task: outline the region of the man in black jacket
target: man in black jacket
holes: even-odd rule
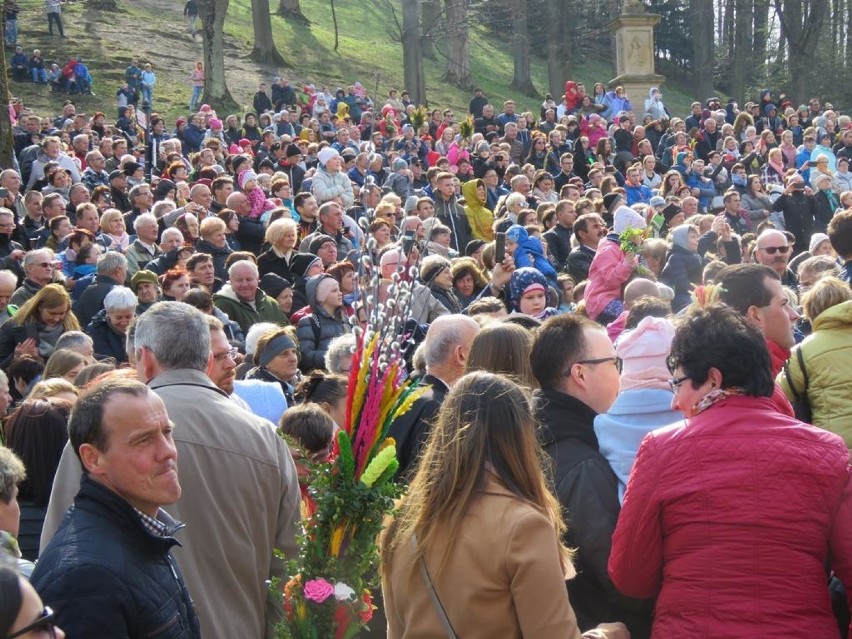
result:
[[[558,270],[564,270],[567,264],[568,257],[572,249],[571,244],[571,239],[573,232],[573,225],[576,219],[574,203],[569,200],[561,200],[557,203],[555,211],[556,224],[549,230],[543,236],[547,243],[551,255],[556,263]]]
[[[410,479],[416,468],[415,462],[429,434],[432,423],[450,387],[464,374],[467,357],[474,338],[480,326],[470,317],[455,314],[440,316],[431,323],[422,346],[427,373],[419,382],[419,386],[429,386],[428,390],[416,400],[409,410],[394,421],[390,426],[389,435],[395,437],[400,465],[397,478]]]
[[[604,329],[590,320],[577,315],[560,315],[547,320],[539,330],[531,351],[531,368],[540,386],[533,396],[539,439],[553,466],[553,487],[565,514],[568,531],[564,540],[568,547],[577,549],[575,564],[578,575],[567,584],[570,599],[581,631],[587,631],[601,623],[619,621],[627,625],[633,637],[647,636],[649,618],[637,610],[640,605],[621,596],[610,581],[607,571],[612,536],[620,509],[616,477],[606,459],[600,454],[593,424],[595,416],[608,410],[618,395],[620,381],[615,350]]]
[[[578,284],[588,278],[588,273],[599,243],[606,235],[607,228],[602,217],[595,213],[583,214],[576,219],[573,225],[573,231],[579,246],[571,251],[566,261],[566,269]]]
[[[56,622],[71,636],[86,637],[102,636],[106,628],[113,637],[159,636],[167,631],[169,637],[200,638],[199,624],[189,592],[169,550],[179,542],[172,535],[183,526],[159,507],[177,502],[181,494],[177,471],[177,453],[172,436],[173,427],[162,400],[141,382],[124,378],[116,378],[100,383],[80,397],[69,424],[70,442],[85,469],[80,490],[61,526],[42,554],[31,581],[46,604],[56,609]]]
[[[80,297],[74,304],[72,308],[81,326],[86,327],[94,316],[103,309],[103,301],[112,288],[123,285],[127,276],[127,259],[120,253],[111,251],[98,258],[96,276],[93,282],[85,289]]]

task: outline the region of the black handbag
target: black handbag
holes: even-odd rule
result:
[[[784,374],[788,385],[793,395],[794,400],[792,404],[796,418],[803,422],[812,423],[812,407],[808,396],[809,376],[805,364],[801,346],[796,351],[796,357],[804,379],[804,387],[801,392],[796,389],[793,383],[789,370],[789,359],[784,365]]]

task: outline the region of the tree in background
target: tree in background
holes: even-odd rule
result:
[[[218,109],[229,109],[237,106],[226,84],[224,68],[224,33],[223,29],[229,3],[229,0],[198,0],[198,10],[201,24],[204,64],[206,75],[204,91],[202,101],[211,105]]]

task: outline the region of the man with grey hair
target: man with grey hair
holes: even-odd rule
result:
[[[74,351],[84,356],[89,364],[95,363],[94,352],[94,346],[92,338],[82,331],[66,331],[57,340],[54,350],[65,349]]]
[[[396,441],[400,466],[397,479],[408,479],[413,475],[417,458],[429,434],[432,422],[450,388],[463,376],[471,345],[480,328],[478,323],[470,317],[458,314],[450,314],[439,317],[430,325],[423,343],[423,354],[427,373],[418,384],[430,388],[416,400],[410,409],[391,424],[389,434]]]
[[[194,599],[204,638],[220,639],[272,636],[272,628],[283,612],[277,598],[267,590],[267,581],[275,577],[287,580],[284,565],[273,553],[278,548],[287,560],[298,557],[296,535],[300,528],[300,496],[295,467],[286,444],[276,434],[272,424],[241,409],[223,391],[215,386],[206,373],[212,355],[210,332],[205,314],[181,302],[159,302],[137,320],[133,343],[138,376],[164,401],[168,415],[176,425],[173,435],[180,462],[182,500],[165,508],[169,515],[187,524],[184,546],[174,552]],[[79,487],[80,464],[67,445],[58,468],[42,535],[41,548],[50,541]],[[249,557],[236,549],[250,549]]]
[[[206,218],[213,200],[210,188],[204,184],[194,184],[190,190],[190,200],[183,207],[177,208],[163,216],[163,222],[168,227],[174,226],[175,222],[181,214],[188,213],[195,215],[199,222]]]
[[[131,204],[131,210],[124,213],[125,227],[129,229],[133,227],[134,222],[139,215],[150,212],[154,202],[154,197],[152,187],[147,183],[141,183],[132,187],[129,192],[128,197]]]
[[[214,304],[221,310],[233,321],[237,322],[245,335],[256,322],[267,321],[280,325],[284,325],[288,323],[276,300],[265,294],[259,287],[259,276],[257,267],[253,262],[246,260],[239,260],[231,265],[228,271],[229,281],[213,297]]]
[[[100,256],[97,263],[96,277],[73,305],[72,309],[82,327],[86,327],[94,316],[104,308],[103,303],[106,296],[114,287],[123,285],[127,276],[127,261],[123,254],[114,251],[110,251]]]
[[[126,248],[125,255],[128,265],[128,277],[132,277],[137,271],[145,269],[149,263],[160,255],[162,251],[157,245],[157,240],[159,233],[158,219],[152,214],[146,213],[138,216],[134,222],[134,228],[137,238]]]
[[[12,295],[8,303],[20,307],[46,285],[54,282],[55,272],[54,266],[55,258],[53,252],[45,247],[37,250],[30,251],[23,257],[23,268],[25,275],[24,282]]]
[[[150,270],[160,276],[176,265],[179,251],[183,248],[184,243],[184,239],[180,230],[174,227],[163,230],[159,247],[161,252],[158,256],[147,263],[146,270]]]
[[[797,291],[798,283],[795,273],[787,266],[792,255],[792,247],[785,233],[774,229],[767,229],[758,236],[754,250],[754,262],[771,267],[781,279],[782,285],[790,287]]]
[[[102,185],[109,187],[109,175],[105,170],[106,160],[100,151],[96,149],[88,152],[85,156],[85,161],[87,166],[81,177],[82,184],[91,192],[95,188]]]

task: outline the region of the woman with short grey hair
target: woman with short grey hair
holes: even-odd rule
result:
[[[136,316],[137,297],[129,288],[119,286],[113,288],[106,296],[104,300],[104,308],[96,314],[86,328],[86,332],[92,339],[94,347],[94,352],[97,359],[113,359],[118,364],[126,363],[128,358],[125,346],[127,330]]]

